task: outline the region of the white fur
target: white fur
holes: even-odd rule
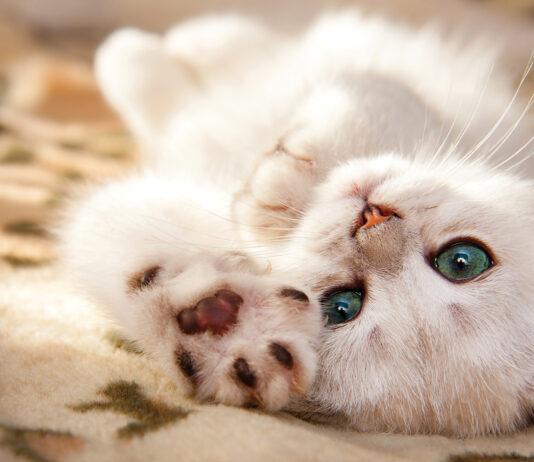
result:
[[[311,418],[341,422],[358,429],[469,435],[512,431],[527,422],[533,406],[534,350],[530,336],[534,330],[533,234],[534,230],[533,189],[530,182],[492,168],[521,148],[531,134],[527,121],[512,129],[522,109],[516,104],[506,111],[514,86],[495,66],[498,57],[483,44],[449,44],[431,28],[415,31],[351,12],[324,15],[300,37],[284,37],[247,20],[231,16],[199,18],[174,29],[163,38],[132,29],[115,32],[97,53],[96,70],[104,93],[150,154],[144,172],[100,190],[80,204],[64,234],[66,267],[145,350],[151,352],[171,374],[181,377],[173,357],[178,347],[195,353],[201,370],[197,393],[201,398],[236,404],[249,402],[250,394],[231,377],[231,366],[236,357],[246,354],[262,379],[256,398],[269,409],[284,407]],[[177,313],[221,287],[231,288],[245,299],[237,327],[224,336],[182,335],[175,321]],[[431,267],[428,256],[451,240],[467,238],[483,242],[495,257],[495,266],[473,281],[454,285]],[[367,287],[363,312],[354,321],[333,328],[321,326],[317,299],[333,287],[353,285],[357,280]],[[350,234],[366,202],[393,208],[401,218]],[[289,347],[298,365],[290,375],[268,359],[266,348],[273,340]],[[162,268],[153,287],[133,292],[127,285],[132,276],[154,265]],[[311,302],[304,310],[297,301],[279,298],[280,287],[304,288]],[[309,394],[300,398],[288,392],[310,388],[319,355],[317,377]]]

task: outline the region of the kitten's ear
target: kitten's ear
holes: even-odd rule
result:
[[[149,146],[154,145],[172,115],[182,105],[185,98],[196,90],[195,72],[182,61],[165,53],[163,39],[158,35],[129,28],[116,31],[97,50],[95,58],[95,72],[101,88],[108,101],[121,116],[135,136]]]

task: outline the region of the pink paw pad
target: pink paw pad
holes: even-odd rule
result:
[[[228,331],[236,322],[239,308],[243,302],[243,298],[239,295],[229,290],[221,289],[214,296],[205,298],[199,301],[195,307],[182,310],[177,317],[178,324],[182,332],[189,335],[201,333],[208,331],[215,335],[221,335]]]

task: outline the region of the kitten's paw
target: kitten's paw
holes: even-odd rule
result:
[[[251,284],[250,278],[245,284],[226,281],[214,290],[204,294],[194,305],[181,307],[176,316],[176,323],[181,334],[175,352],[176,366],[190,380],[199,398],[234,405],[256,405],[271,410],[280,409],[287,403],[292,393],[304,393],[309,390],[315,375],[317,361],[314,346],[320,324],[317,305],[303,292],[293,288],[263,287]]]
[[[165,40],[165,48],[168,53],[181,59],[185,59],[204,71],[210,69],[215,72],[220,71],[219,67],[226,67],[231,62],[248,57],[253,54],[257,57],[258,51],[264,51],[274,39],[273,34],[261,25],[248,18],[233,14],[216,14],[190,19],[175,26],[166,33]]]
[[[242,224],[246,233],[262,239],[276,238],[287,233],[295,224],[310,197],[309,192],[316,180],[317,173],[315,159],[304,154],[288,150],[280,143],[275,149],[264,155],[260,162],[256,167],[244,188],[234,197],[233,210],[238,222]]]
[[[130,303],[121,322],[128,329],[132,338],[137,339],[141,348],[149,352],[173,375],[189,384],[199,399],[234,405],[252,404],[271,410],[281,409],[288,402],[292,393],[305,393],[311,386],[315,376],[317,361],[315,346],[321,325],[319,304],[315,298],[294,287],[285,285],[265,274],[245,259],[233,256],[223,259],[205,259],[192,261],[180,268],[169,265],[150,267],[132,276],[128,283]]]
[[[170,114],[177,110],[185,96],[196,87],[195,73],[183,62],[167,54],[164,49],[162,37],[158,35],[131,28],[117,30],[99,47],[95,56],[95,72],[100,85],[107,99],[112,105],[125,119],[137,136],[146,139],[153,131],[157,131],[161,125],[165,124]]]

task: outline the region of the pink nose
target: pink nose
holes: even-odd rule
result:
[[[368,204],[363,211],[361,216],[361,220],[362,224],[361,228],[364,229],[370,228],[378,224],[386,221],[391,218],[394,214],[392,210],[384,206],[379,206],[371,204]]]

